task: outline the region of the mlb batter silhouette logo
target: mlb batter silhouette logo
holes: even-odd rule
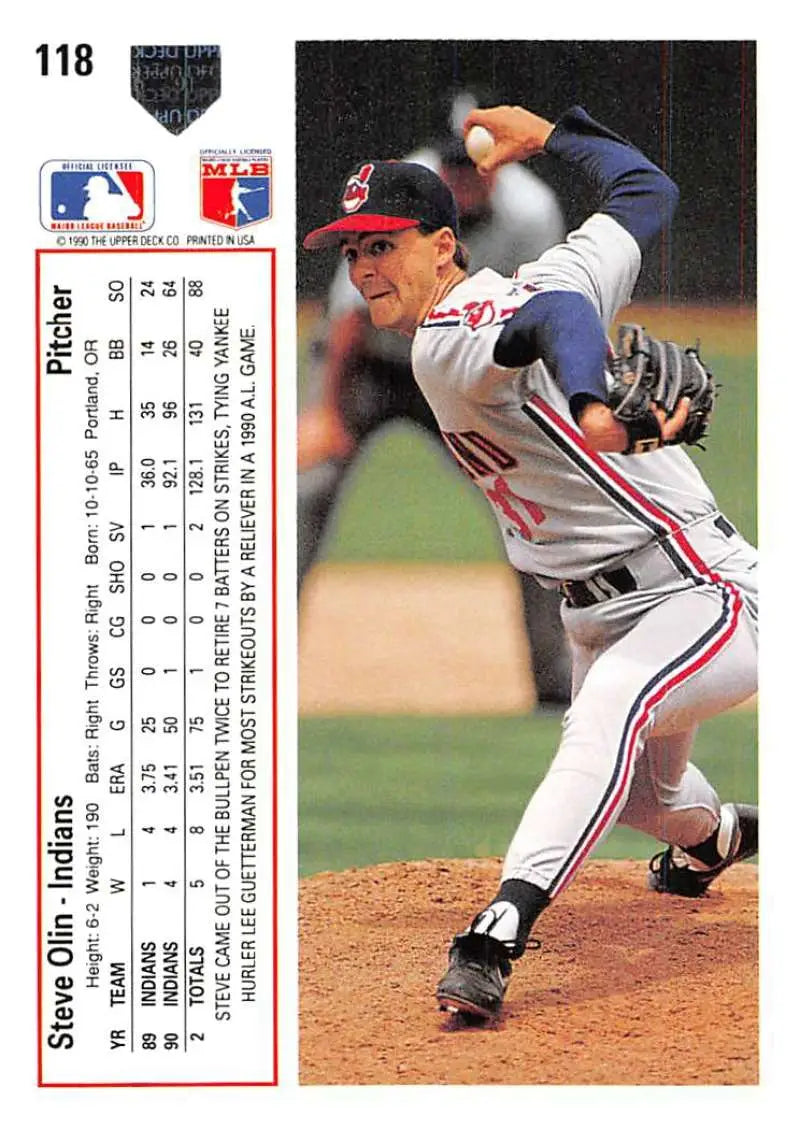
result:
[[[146,161],[48,161],[40,171],[41,224],[49,230],[115,229],[140,230],[151,226],[153,221],[153,169]]]
[[[204,219],[236,229],[268,219],[271,215],[271,151],[252,151],[246,154],[236,155],[205,152],[201,154],[201,214]]]

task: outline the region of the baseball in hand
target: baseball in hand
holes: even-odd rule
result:
[[[468,155],[473,162],[477,164],[488,154],[494,143],[493,135],[484,127],[479,125],[474,125],[469,131],[465,140],[465,147]]]

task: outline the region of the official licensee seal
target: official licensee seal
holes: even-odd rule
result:
[[[45,229],[52,232],[121,231],[143,231],[153,226],[155,201],[155,178],[153,166],[146,160],[49,160],[40,169],[40,222]]]
[[[237,229],[271,218],[272,211],[272,154],[270,149],[248,149],[239,151],[221,150],[203,150],[200,156],[200,182],[201,214],[203,219]]]

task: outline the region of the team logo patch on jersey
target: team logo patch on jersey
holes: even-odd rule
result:
[[[463,315],[463,323],[471,329],[476,330],[484,326],[490,325],[496,320],[496,314],[494,305],[491,300],[486,300],[481,302],[471,302],[465,305]]]
[[[148,162],[140,160],[55,160],[46,162],[40,169],[40,222],[47,231],[123,230],[140,231],[152,226],[154,218],[154,170]]]
[[[271,190],[272,160],[271,149],[249,149],[235,152],[227,150],[201,150],[201,179],[200,186],[202,219],[236,229],[271,218]]]
[[[362,166],[358,173],[350,177],[346,185],[341,204],[343,211],[349,214],[359,210],[369,197],[369,180],[374,170],[374,165],[369,163]]]

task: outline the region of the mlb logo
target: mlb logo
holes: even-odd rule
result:
[[[201,152],[201,171],[200,186],[202,219],[236,229],[271,218],[271,186],[272,164],[271,150],[248,150],[236,152],[216,150]]]
[[[154,170],[148,162],[139,160],[64,160],[46,162],[40,170],[40,223],[49,231],[119,230],[140,231],[152,226],[154,219]]]

